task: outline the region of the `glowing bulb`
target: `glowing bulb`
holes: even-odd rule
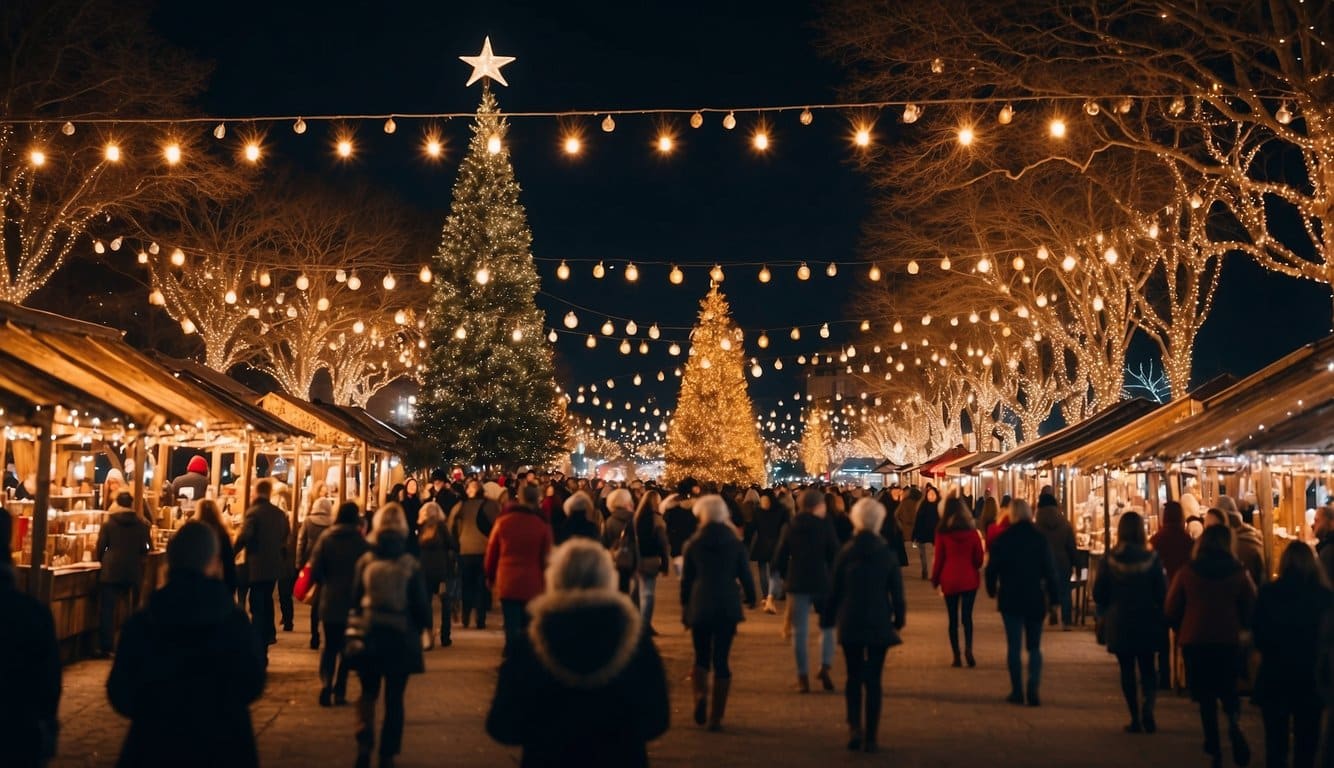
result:
[[[1099,296],[1095,297],[1092,304],[1095,311],[1100,312],[1104,309],[1104,302],[1103,297]]]
[[[610,319],[607,319],[601,327],[601,334],[609,336],[614,333],[614,327]]]
[[[932,321],[932,316],[929,314],[927,314],[922,317],[921,322],[922,326],[929,326]]]
[[[1104,260],[1110,265],[1115,265],[1119,259],[1119,254],[1115,248],[1109,246],[1104,253]]]
[[[559,339],[557,332],[553,329],[548,334],[547,338],[550,343],[556,343]]]
[[[41,149],[34,149],[30,151],[29,156],[30,163],[35,167],[42,167],[46,161],[46,155]]]
[[[522,342],[524,335],[522,329],[516,328],[511,332],[511,337],[512,341],[516,342]]]
[[[225,137],[226,133],[226,128],[225,123],[219,123],[214,129],[213,134],[216,139],[221,140]]]
[[[307,126],[303,118],[298,117],[293,126],[293,132],[299,135],[306,133]]]
[[[361,288],[362,282],[358,275],[354,272],[348,277],[346,285],[350,290],[355,291]]]
[[[486,285],[489,283],[491,276],[488,268],[484,266],[478,269],[475,274],[476,282],[480,285]]]
[[[1013,268],[1017,271],[1023,270],[1025,266],[1025,261],[1022,256],[1017,256],[1013,258],[1012,264]]]
[[[1147,232],[1148,236],[1152,239],[1156,239],[1159,234],[1159,228],[1156,222],[1150,225]]]
[[[797,271],[797,275],[798,279],[804,281],[809,279],[811,273],[810,269],[806,263],[802,261]]]
[[[882,275],[880,268],[876,264],[872,264],[868,273],[868,277],[872,282],[877,282],[881,279]]]
[[[1000,110],[997,117],[999,123],[1006,126],[1012,122],[1014,112],[1012,107],[1010,104],[1006,104]]]
[[[498,154],[502,148],[502,143],[499,134],[493,133],[488,137],[486,147],[489,154]]]
[[[970,323],[975,324],[979,322],[980,318],[978,312],[971,312],[968,319]]]
[[[387,273],[382,280],[382,285],[385,290],[393,290],[396,285],[396,280],[392,273]]]
[[[580,153],[582,148],[582,143],[579,137],[572,135],[566,137],[563,143],[563,147],[566,154],[571,155],[576,155]]]
[[[696,129],[702,127],[704,120],[703,114],[697,111],[690,116],[689,123],[691,127]]]
[[[627,335],[632,336],[637,334],[638,328],[637,324],[634,320],[629,320],[626,325],[626,331]]]
[[[170,256],[170,261],[173,266],[180,267],[185,264],[185,253],[179,248],[174,248]]]
[[[724,281],[724,273],[722,267],[716,264],[710,269],[710,277],[713,282],[720,283]]]
[[[998,309],[993,308],[989,314],[989,320],[992,322],[998,322],[1000,319],[1000,313]]]
[[[1282,125],[1287,125],[1291,123],[1293,116],[1286,102],[1284,102],[1275,113],[1275,120]]]
[[[837,268],[836,263],[830,262],[826,269],[826,275],[831,278],[837,276]]]
[[[601,123],[601,129],[605,132],[609,133],[614,131],[616,124],[612,116],[608,114]]]
[[[1096,101],[1085,101],[1084,108],[1085,112],[1090,116],[1097,116],[1100,112],[1100,107]]]
[[[730,338],[725,337],[720,340],[720,347],[725,351],[730,351],[733,345]]]
[[[597,343],[596,339],[594,335],[590,334],[587,338],[585,344],[586,347],[591,349],[596,347]]]
[[[819,334],[821,338],[829,338],[830,334],[831,333],[827,322],[820,327]]]
[[[1053,119],[1049,124],[1049,133],[1052,138],[1064,138],[1066,134],[1066,125],[1064,121],[1058,118],[1059,119]]]
[[[734,113],[730,112],[723,118],[722,123],[723,127],[728,130],[732,130],[736,127],[737,121]]]
[[[434,159],[438,159],[443,153],[443,143],[438,139],[433,137],[427,139],[424,145],[424,150],[428,157]]]
[[[681,352],[681,348],[676,342],[672,342],[668,349],[669,355],[674,356],[679,356]]]
[[[854,135],[854,143],[859,147],[864,148],[870,145],[871,139],[870,131],[866,128],[862,127],[857,129]]]
[[[650,326],[648,333],[650,338],[656,340],[660,338],[661,332],[658,325],[655,323]]]
[[[1039,295],[1036,300],[1036,305],[1040,308],[1044,308],[1048,303],[1048,299],[1046,295]]]
[[[758,276],[760,283],[770,283],[772,276],[766,264],[760,271]]]
[[[907,266],[907,270],[908,274],[913,275],[918,274],[920,270],[920,266],[916,260],[910,260]]]
[[[700,359],[700,367],[705,370],[710,369],[712,364],[710,360],[706,357]]]
[[[767,150],[769,146],[769,138],[766,132],[762,130],[754,134],[752,142],[756,150],[763,151]]]
[[[801,339],[800,329],[796,327],[793,327],[789,335],[791,339],[795,341]]]
[[[666,133],[663,133],[658,136],[656,143],[657,150],[661,153],[664,154],[670,153],[674,147],[674,141],[671,135]]]
[[[752,376],[758,378],[762,375],[763,371],[762,367],[758,363],[754,363],[751,368],[751,372]]]
[[[229,290],[224,294],[224,302],[229,305],[233,305],[236,304],[238,298],[235,290]]]
[[[104,254],[106,249],[105,246],[101,240],[95,240],[93,245],[95,253],[100,254]]]
[[[803,125],[811,125],[813,121],[813,112],[808,108],[804,108],[799,115],[799,122]]]
[[[418,274],[419,280],[423,283],[430,283],[433,278],[433,274],[429,266],[423,265]]]
[[[1203,198],[1197,193],[1193,193],[1189,199],[1189,203],[1192,209],[1199,209],[1203,204]]]
[[[115,163],[120,161],[121,157],[121,151],[117,144],[112,143],[105,146],[104,153],[105,159],[109,162]]]
[[[563,322],[566,329],[573,329],[577,327],[578,323],[577,315],[572,310],[565,315]]]
[[[896,321],[893,325],[892,329],[894,333],[899,334],[903,332],[904,328],[901,321]]]
[[[165,305],[165,295],[159,290],[155,289],[149,293],[149,304],[157,306],[161,306]]]
[[[303,291],[307,290],[310,285],[310,280],[305,274],[301,274],[296,278],[295,285],[298,290]]]
[[[331,304],[330,300],[326,297],[321,296],[317,301],[316,305],[317,311],[326,311],[330,308]]]
[[[765,332],[762,332],[757,341],[758,346],[762,349],[767,348],[770,342],[769,338]]]
[[[467,332],[465,326],[459,325],[461,326],[457,327],[454,333],[455,338],[459,340],[463,340],[467,338]],[[355,325],[354,328],[355,331]]]
[[[142,265],[148,263],[148,254],[144,251],[139,251],[137,255],[137,259],[138,263]]]
[[[951,269],[952,264],[948,256],[946,256],[941,259],[940,268],[947,271]]]
[[[921,115],[922,110],[915,104],[910,103],[905,105],[902,119],[905,124],[911,124],[916,122]]]
[[[383,129],[384,133],[389,134],[395,133],[397,126],[395,120],[390,116],[383,125]]]
[[[186,335],[190,335],[196,333],[196,327],[192,320],[187,318],[180,322],[181,329]]]
[[[63,124],[61,130],[64,135],[69,136],[73,135],[75,132],[75,125],[71,122],[67,121],[67,122]]]
[[[269,272],[265,271],[260,273],[258,277],[258,282],[261,287],[268,287],[271,285],[272,279]]]
[[[557,278],[563,281],[568,279],[570,275],[570,269],[566,262],[563,259],[558,266],[556,272]]]
[[[1067,272],[1070,272],[1074,270],[1077,264],[1076,260],[1073,255],[1067,255],[1062,262],[1062,269]]]
[[[628,282],[636,282],[640,276],[637,268],[632,262],[627,265],[625,271],[625,277]]]
[[[259,160],[261,153],[260,146],[254,142],[249,142],[244,149],[244,155],[247,161],[254,163]]]
[[[973,129],[965,126],[958,131],[957,138],[960,144],[965,147],[969,146],[973,143],[975,136]]]
[[[991,266],[990,259],[984,256],[977,261],[976,269],[979,273],[986,274],[990,272]]]
[[[1037,249],[1036,258],[1041,261],[1047,260],[1050,254],[1050,253],[1046,246],[1044,244]]]
[[[669,281],[675,285],[680,285],[684,279],[684,275],[681,269],[674,264],[669,274]]]
[[[341,158],[350,158],[353,152],[353,143],[348,139],[339,139],[336,144],[336,153]]]

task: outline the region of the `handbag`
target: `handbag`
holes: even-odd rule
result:
[[[312,578],[311,565],[308,563],[303,565],[293,586],[293,595],[298,601],[308,604],[313,600],[317,585],[313,582]]]
[[[351,669],[355,669],[367,659],[370,653],[367,642],[365,617],[359,612],[353,609],[349,613],[344,633],[344,643],[341,653],[344,663]]]

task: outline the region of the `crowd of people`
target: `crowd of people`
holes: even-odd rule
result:
[[[316,489],[294,536],[269,480],[260,480],[239,530],[230,532],[213,502],[204,498],[167,546],[168,582],[121,624],[109,617],[101,646],[115,655],[106,689],[113,709],[131,719],[121,765],[170,765],[183,754],[199,755],[197,764],[258,765],[249,707],[264,691],[268,648],[292,623],[292,591],[311,604],[310,647],[319,650],[317,703],[324,708],[348,704],[348,679],[360,681],[355,709],[357,766],[391,766],[402,747],[405,692],[410,677],[425,670],[424,651],[452,646],[452,625],[482,629],[498,601],[505,641],[486,731],[499,742],[523,748],[522,765],[646,765],[648,743],[669,729],[668,684],[652,626],[660,578],[673,576],[694,656],[690,679],[693,721],[710,731],[722,730],[732,684],[731,649],[749,609],[783,614],[783,634],[792,640],[795,693],[837,689],[833,665],[841,647],[849,751],[878,751],[884,663],[906,624],[904,577],[913,568],[943,596],[952,666],[975,668],[973,612],[980,589],[996,599],[1006,638],[1011,704],[1041,706],[1043,627],[1072,627],[1070,584],[1080,562],[1072,531],[1049,488],[1035,499],[969,498],[958,489],[891,487],[882,490],[794,484],[762,488],[715,487],[686,478],[674,489],[541,474],[452,476],[437,470],[426,484],[409,477],[373,513]],[[1263,715],[1267,765],[1314,766],[1327,697],[1334,691],[1334,597],[1328,581],[1334,562],[1334,506],[1318,511],[1316,549],[1296,541],[1284,550],[1273,581],[1249,562],[1246,527],[1231,499],[1222,496],[1193,537],[1180,502],[1168,502],[1153,538],[1137,512],[1119,516],[1115,546],[1102,558],[1092,579],[1098,639],[1117,660],[1128,713],[1127,733],[1155,733],[1157,692],[1171,683],[1174,652],[1179,651],[1211,761],[1222,765],[1221,708],[1234,764],[1245,767],[1252,757],[1240,724],[1239,679],[1250,678]],[[60,672],[49,611],[15,590],[12,563],[0,567],[0,604],[8,615],[32,618],[0,629],[0,679],[38,691],[39,707],[0,711],[0,737],[18,746],[19,765],[40,765],[55,751]],[[127,502],[98,542],[110,604],[120,605],[139,580],[145,531]],[[818,668],[809,659],[812,613],[820,636]],[[1252,651],[1259,661],[1252,676],[1245,663]],[[588,713],[599,712],[593,735]]]

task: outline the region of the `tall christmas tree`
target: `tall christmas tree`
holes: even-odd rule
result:
[[[667,478],[678,481],[688,476],[703,482],[734,483],[762,483],[765,478],[765,453],[747,390],[742,333],[731,321],[728,303],[715,284],[702,301],[698,322],[692,332],[692,347],[683,373],[678,403],[668,428],[665,456]]]
[[[508,468],[551,461],[564,448],[566,426],[558,411],[551,351],[544,337],[544,316],[534,303],[540,282],[530,253],[531,235],[505,142],[508,125],[500,113],[487,80],[472,129],[473,135],[459,169],[450,211],[434,261],[434,291],[428,313],[430,355],[420,381],[415,458],[421,464],[497,465]]]

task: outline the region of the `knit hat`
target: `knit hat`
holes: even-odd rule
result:
[[[202,522],[190,521],[181,526],[172,537],[167,546],[167,557],[169,574],[188,572],[202,574],[220,553],[220,542],[214,530]]]
[[[191,458],[187,466],[187,471],[207,476],[209,468],[208,461],[201,455],[197,455]]]
[[[1054,495],[1048,493],[1044,493],[1039,495],[1038,508],[1055,508],[1059,506],[1058,502]]]
[[[110,482],[114,480],[124,485],[125,481],[124,475],[120,469],[112,468],[107,471],[105,482]]]
[[[503,486],[493,481],[488,481],[483,486],[483,493],[486,498],[493,501],[498,500],[504,490]]]

